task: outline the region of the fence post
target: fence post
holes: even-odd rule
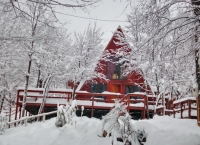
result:
[[[25,120],[25,128],[27,125],[27,121],[28,119],[26,115]]]
[[[45,122],[45,117],[46,117],[44,113],[43,118],[43,122]]]

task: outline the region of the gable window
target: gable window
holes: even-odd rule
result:
[[[124,71],[123,67],[124,68],[123,64],[119,63],[115,63],[120,59],[115,59],[117,58],[113,59],[111,60],[113,61],[107,61],[107,74],[106,74],[108,79],[126,79],[125,75],[124,77],[123,74],[123,69]]]

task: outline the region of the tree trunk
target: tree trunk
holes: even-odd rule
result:
[[[195,54],[195,60],[196,74],[196,80],[198,87],[198,91],[197,91],[199,94],[200,86],[200,73],[199,58],[199,51],[196,47]],[[192,4],[193,5],[197,6],[194,8],[194,13],[197,17],[198,16],[200,15],[200,10],[198,6],[200,6],[200,1],[195,0],[191,0]],[[198,26],[196,26],[195,39],[195,43],[197,43],[199,38],[198,37],[197,33],[198,35]],[[199,24],[199,20],[197,20],[198,25]]]
[[[74,84],[72,96],[72,100],[76,99],[75,98],[75,91],[76,89],[75,84]]]
[[[199,61],[199,56],[198,52],[199,54],[199,50],[195,50],[195,59],[196,73],[196,79],[198,87],[198,92],[199,94],[200,86],[200,70],[199,72],[200,68],[198,63]]]
[[[48,79],[46,81],[46,83],[44,89],[42,102],[38,111],[38,114],[41,114],[43,109],[46,102],[46,99],[48,95],[50,83],[51,83],[52,76],[48,77]],[[38,122],[40,119],[40,117],[38,117],[37,120]]]
[[[11,120],[11,116],[12,110],[12,106],[11,93],[9,91],[9,123]],[[10,128],[10,123],[8,127]]]
[[[40,88],[40,82],[41,84],[40,78],[41,72],[40,67],[38,71],[38,76],[36,88]]]
[[[25,86],[23,99],[22,110],[22,116],[23,118],[25,114],[26,102],[27,95],[29,82],[30,75],[29,77],[30,73],[31,65],[32,64],[32,60],[30,58],[28,68],[28,74],[26,74],[25,79]],[[28,56],[31,58],[31,55]]]
[[[2,111],[3,105],[5,97],[5,90],[3,96],[1,103],[0,110],[0,114]]]

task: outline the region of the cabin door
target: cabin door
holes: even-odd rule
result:
[[[113,92],[117,93],[121,93],[120,85],[118,84],[112,84],[111,87],[110,91]]]

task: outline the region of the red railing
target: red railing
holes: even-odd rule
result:
[[[148,96],[144,93],[136,93],[124,94],[108,92],[98,93],[92,93],[84,91],[79,91],[75,92],[77,102],[78,101],[86,101],[90,102],[90,104],[86,104],[86,103],[83,105],[79,104],[78,107],[84,106],[86,108],[91,109],[91,116],[95,115],[94,114],[94,109],[106,109],[108,110],[112,108],[114,104],[114,100],[114,99],[118,99],[125,105],[127,105],[127,111],[129,112],[132,110],[138,110],[142,111],[142,115],[141,118],[145,119],[145,114],[148,108],[148,111],[154,113],[154,109],[151,107],[153,106],[155,107],[156,102],[156,98],[157,97],[148,95]],[[161,115],[166,114],[171,115],[169,114],[174,114],[174,115],[178,112],[182,113],[181,114],[181,119],[184,115],[182,114],[184,110],[189,110],[193,109],[192,104],[194,104],[195,100],[188,100],[176,101],[170,106],[172,106],[170,109],[168,99],[165,98],[165,109],[164,111],[163,101],[161,100],[158,101],[155,111],[159,114]],[[46,106],[52,106],[56,107],[57,106],[57,102],[49,103],[49,101],[53,101],[55,99],[59,99],[61,103],[60,104],[64,105],[71,100],[73,90],[69,89],[53,89],[55,90],[50,90],[47,97],[47,101],[45,105]],[[40,106],[39,99],[43,99],[43,89],[36,89],[32,88],[34,89],[28,89],[27,98],[27,103],[26,101],[27,106],[31,106],[32,105],[36,106]],[[16,105],[16,110],[15,114],[17,117],[17,110],[20,110],[21,110],[24,92],[24,90],[22,89],[18,89]],[[188,117],[190,118],[192,114],[188,113]],[[63,104],[61,99],[66,100]],[[103,103],[106,104],[113,104],[113,105],[103,105]],[[189,107],[184,107],[184,106],[188,106]],[[98,105],[96,104],[99,103]],[[147,105],[148,102],[148,107]]]
[[[173,111],[174,118],[176,117],[176,113],[180,113],[180,118],[192,118],[197,115],[195,114],[197,113],[193,114],[192,113],[193,109],[194,110],[196,111],[197,109],[196,102],[196,98],[192,97],[187,97],[189,98],[184,98],[173,102],[173,109],[174,113]]]

